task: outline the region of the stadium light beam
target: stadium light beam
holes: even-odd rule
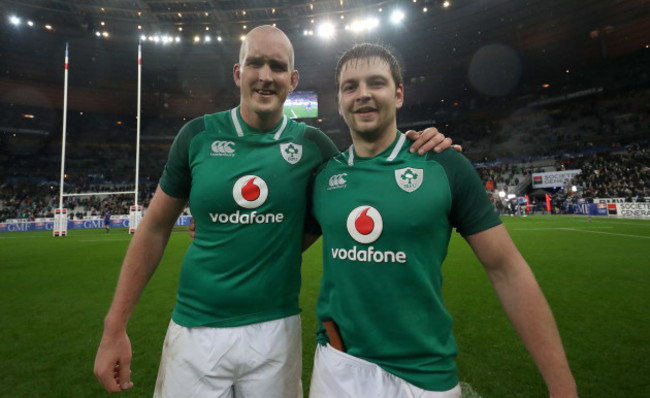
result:
[[[379,21],[377,18],[369,17],[363,20],[355,20],[349,25],[349,29],[353,32],[358,33],[372,30],[379,26]]]
[[[398,24],[402,22],[405,18],[405,13],[400,10],[395,10],[391,15],[390,19],[393,24]]]
[[[334,25],[328,22],[324,22],[319,26],[317,30],[318,36],[324,39],[328,40],[334,37],[335,33],[335,30]]]

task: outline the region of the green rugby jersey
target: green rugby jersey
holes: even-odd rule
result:
[[[189,198],[190,209],[196,223],[196,237],[187,251],[182,264],[176,304],[172,317],[175,322],[186,327],[204,326],[221,327],[240,326],[294,315],[300,312],[298,304],[303,229],[306,209],[308,183],[315,170],[326,160],[339,153],[330,139],[319,130],[283,117],[276,127],[268,131],[254,130],[242,120],[237,107],[229,111],[203,116],[192,120],[181,129],[172,146],[160,183],[162,190],[169,195],[178,198]]]
[[[409,153],[404,134],[398,133],[395,142],[384,152],[373,158],[358,158],[352,148],[329,161],[318,174],[314,183],[313,214],[322,228],[324,267],[320,296],[317,305],[318,320],[330,318],[337,323],[344,343],[349,354],[377,364],[387,371],[425,390],[440,391],[451,389],[458,383],[455,361],[457,346],[452,331],[452,320],[443,303],[441,266],[446,256],[452,228],[456,228],[463,236],[471,235],[500,224],[476,171],[462,155],[452,150],[421,156]],[[324,344],[329,340],[322,324],[318,331],[318,342]]]

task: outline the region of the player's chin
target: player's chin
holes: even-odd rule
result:
[[[260,110],[267,110],[276,109],[282,106],[283,104],[280,99],[277,95],[258,95],[255,99],[256,104]]]
[[[273,116],[277,114],[278,112],[282,112],[282,104],[258,104],[255,109],[255,113],[256,113],[260,116]]]

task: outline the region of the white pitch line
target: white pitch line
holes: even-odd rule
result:
[[[517,228],[509,229],[507,230],[518,231],[527,231],[546,230],[550,230],[567,229],[564,227],[549,227],[545,228]],[[608,229],[612,229],[615,227],[600,227],[590,226],[584,228],[593,228]]]
[[[620,236],[639,238],[646,239],[650,239],[650,236],[637,235],[625,234],[614,233],[597,231],[583,230],[571,228],[559,228],[557,229],[563,230],[581,232],[586,232],[591,233],[602,234]]]

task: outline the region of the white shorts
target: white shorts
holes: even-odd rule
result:
[[[299,315],[286,318],[238,327],[219,328],[211,327],[201,327],[189,328],[181,326],[171,320],[165,338],[160,366],[154,394],[156,398],[291,398],[302,398],[303,394],[301,381],[302,357],[301,323]]]
[[[366,398],[370,397],[377,398],[461,398],[461,386],[457,385],[449,391],[427,391],[415,386],[392,374],[387,372],[375,364],[347,354],[332,347],[328,343],[325,347],[319,344],[316,349],[309,398]]]

